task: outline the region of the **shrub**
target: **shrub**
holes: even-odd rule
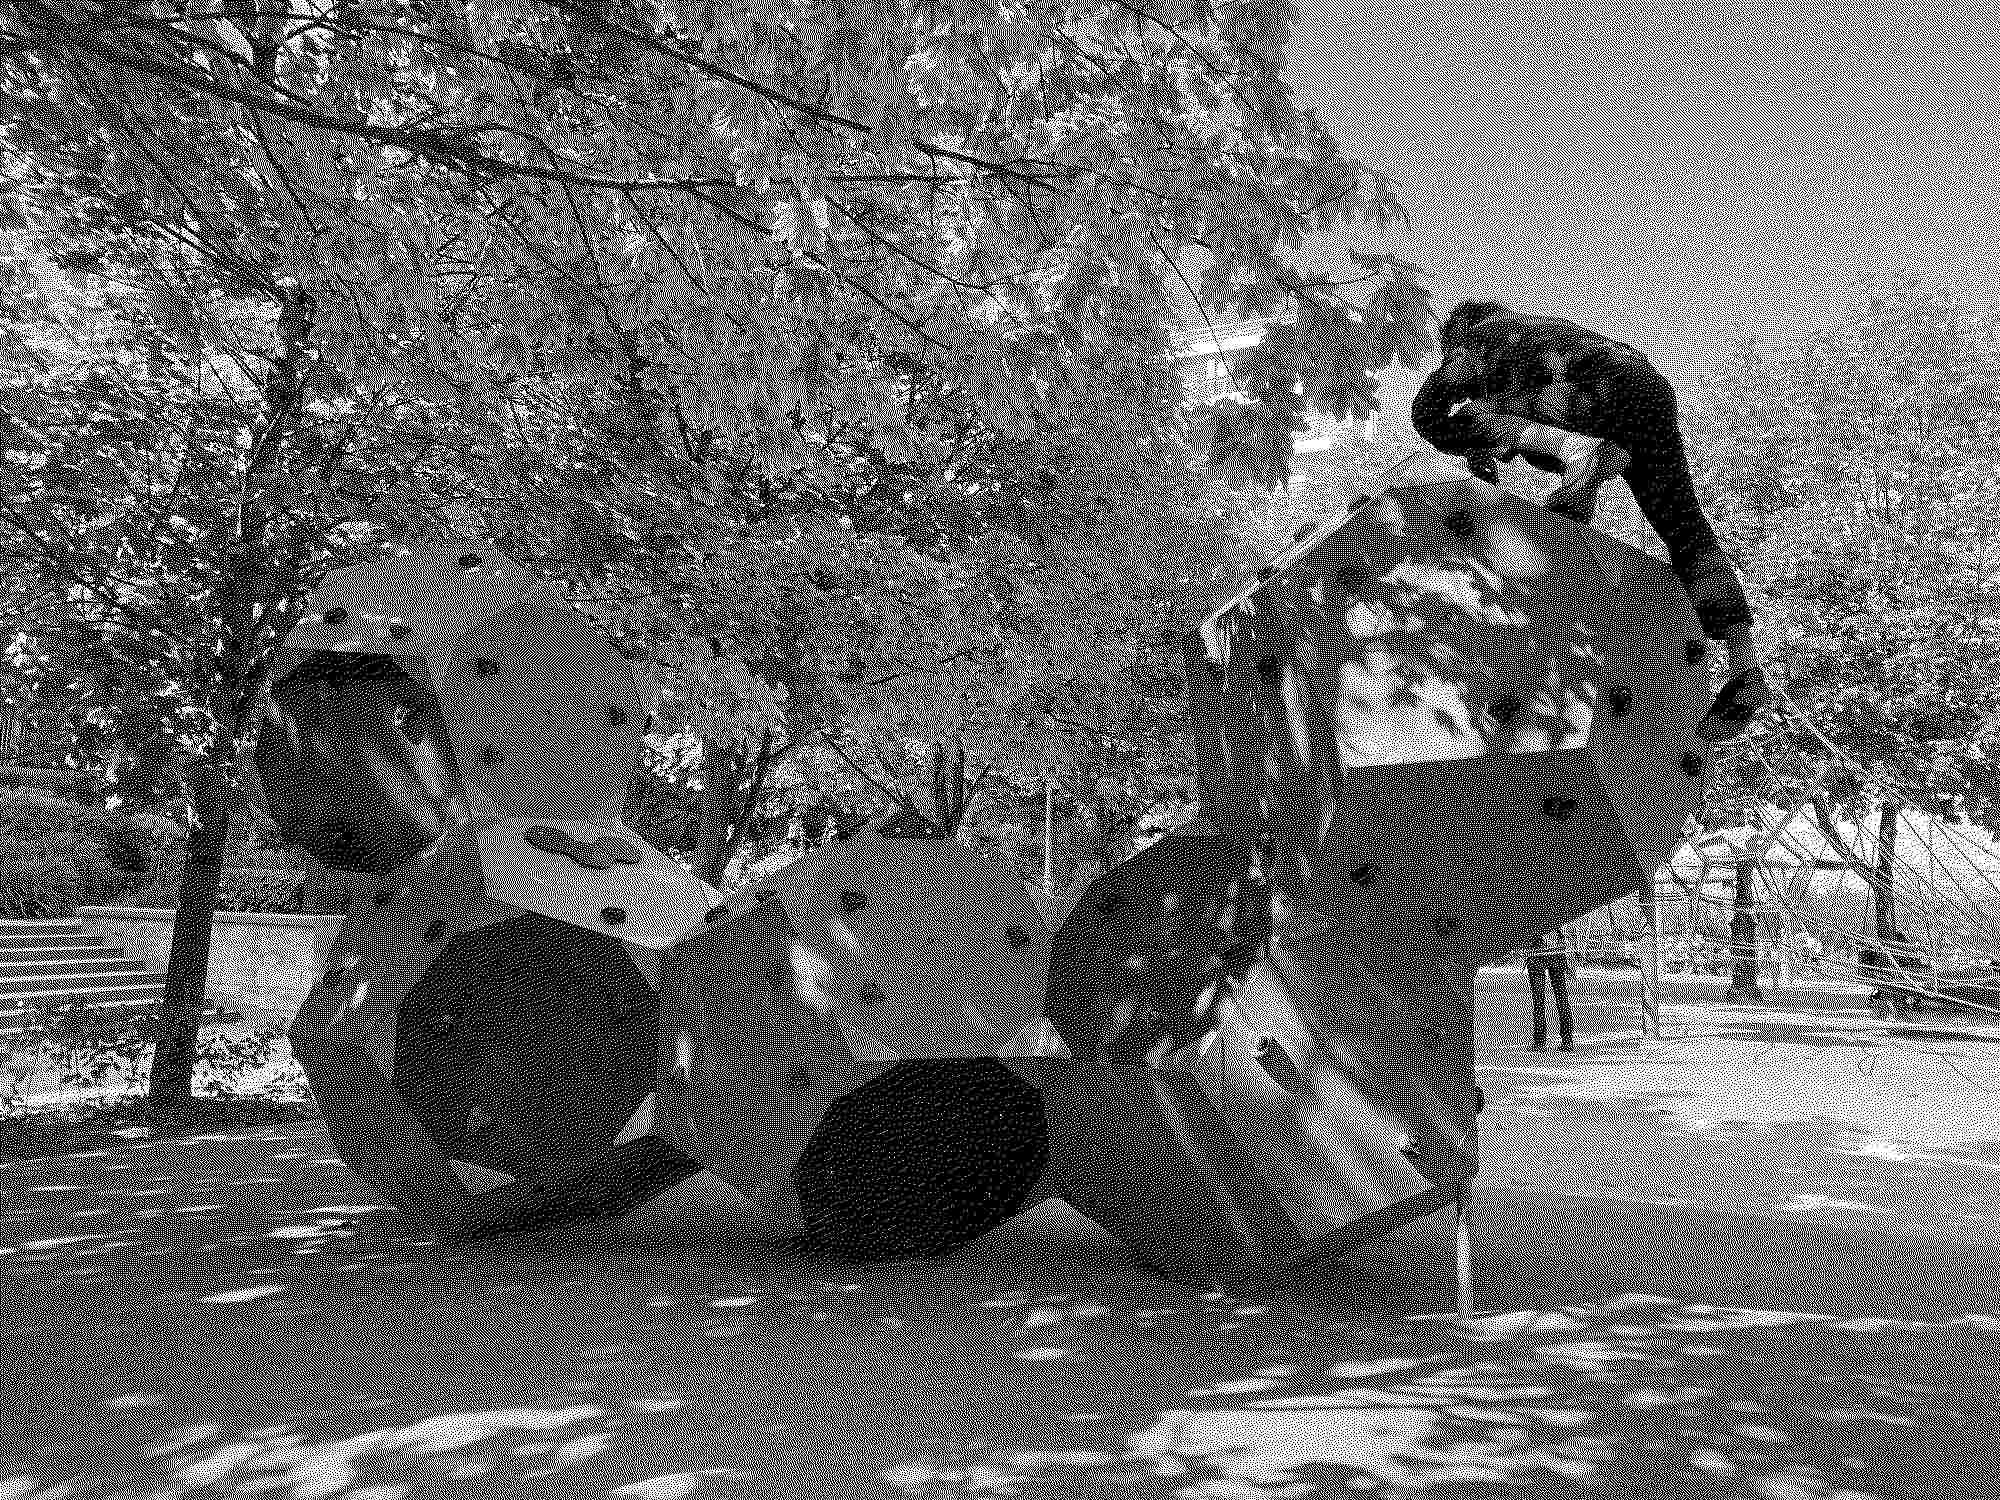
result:
[[[87,841],[77,843],[66,856],[77,872],[80,900],[86,904],[104,904],[120,898],[133,887],[134,877],[112,863],[98,846]]]
[[[106,1012],[85,1000],[31,1005],[24,1030],[10,1041],[9,1066],[14,1094],[21,1093],[21,1078],[51,1063],[62,1086],[74,1088],[114,1087],[137,1092],[147,1070],[159,1023],[156,1010]],[[245,1088],[252,1076],[270,1064],[284,1032],[272,1026],[238,1032],[203,1027],[196,1040],[197,1082],[207,1082],[214,1093],[226,1097],[295,1095],[303,1090],[303,1079],[295,1065],[284,1069],[254,1092]]]
[[[303,872],[278,868],[237,867],[224,869],[217,905],[218,911],[293,913],[301,911],[304,877]]]
[[[28,790],[0,790],[0,849],[17,849],[28,846],[61,849],[72,841],[85,809],[81,805],[47,793]]]
[[[84,815],[79,821],[80,830],[101,848],[109,864],[131,880],[142,879],[147,875],[157,852],[157,845],[150,831],[131,814],[101,809],[82,809]]]
[[[16,790],[0,791],[0,851],[18,857],[36,853],[67,858],[77,866],[86,901],[109,900],[146,879],[158,850],[152,831],[131,814],[84,806],[41,792]]]
[[[91,773],[63,768],[50,768],[8,764],[0,766],[0,789],[17,788],[41,791],[63,797],[78,799],[94,795],[99,788],[96,779]]]
[[[130,815],[132,823],[150,838],[154,857],[185,847],[186,828],[178,819],[154,811],[138,811]]]
[[[34,848],[0,855],[0,915],[17,918],[48,918],[70,916],[83,900],[83,880],[74,859]]]

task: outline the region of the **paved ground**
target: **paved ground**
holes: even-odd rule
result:
[[[1200,1293],[1140,1275],[1095,1226],[1052,1204],[947,1262],[853,1269],[760,1245],[720,1192],[685,1192],[624,1224],[444,1250],[407,1237],[331,1156],[316,1125],[150,1144],[0,1170],[0,1500],[269,1495],[286,1500],[398,1500],[401,1496],[844,1497],[1068,1496],[1272,1500],[1321,1494],[1755,1497],[1759,1500],[1850,1500],[2000,1494],[2000,1109],[2000,1043],[1882,1036],[1850,1000],[1750,1009],[1669,1005],[1666,1040],[1638,1043],[1631,987],[1588,978],[1574,1055],[1527,1053],[1519,982],[1482,982],[1487,1129],[1478,1210],[1478,1319],[1449,1319],[1449,1221],[1437,1215],[1263,1299]]]

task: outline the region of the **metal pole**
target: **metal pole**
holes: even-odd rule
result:
[[[1649,877],[1647,887],[1640,900],[1644,927],[1640,945],[1641,1001],[1641,1037],[1655,1037],[1659,1036],[1660,922],[1659,893],[1656,874]]]
[[[1455,1244],[1457,1312],[1460,1317],[1471,1318],[1473,1311],[1471,1272],[1470,1206],[1470,1182],[1459,1183],[1455,1196]]]

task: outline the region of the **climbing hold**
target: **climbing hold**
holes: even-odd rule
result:
[[[627,913],[624,908],[616,906],[608,906],[601,909],[600,916],[603,922],[608,925],[619,925],[626,921]]]
[[[588,869],[607,869],[616,864],[638,864],[644,862],[641,852],[628,842],[605,835],[586,843],[563,830],[545,825],[536,825],[524,830],[523,841],[539,850],[562,855]]]
[[[1256,569],[1256,577],[1259,582],[1267,581],[1274,576],[1277,570],[1273,564],[1266,564]]]
[[[1379,873],[1379,869],[1377,865],[1371,862],[1360,865],[1351,870],[1349,878],[1354,883],[1364,887],[1373,884]]]
[[[1109,915],[1121,909],[1125,903],[1125,898],[1121,892],[1114,890],[1102,894],[1094,904],[1094,910],[1101,915]]]
[[[375,890],[372,896],[373,903],[377,906],[385,906],[392,898],[392,892],[386,888]]]
[[[1336,583],[1345,590],[1352,592],[1359,588],[1366,579],[1366,572],[1360,565],[1353,563],[1345,563],[1336,568],[1333,576]]]
[[[877,983],[872,981],[865,981],[858,987],[857,998],[865,1005],[879,1005],[885,1001],[885,994]]]
[[[1545,815],[1557,821],[1565,821],[1573,815],[1577,806],[1576,798],[1559,795],[1551,795],[1543,800],[1542,809]]]
[[[766,888],[754,892],[754,902],[761,903],[777,898],[777,893],[774,889]]]
[[[332,987],[342,982],[346,974],[345,966],[334,966],[323,972],[321,984],[326,987]]]
[[[482,560],[478,553],[466,553],[459,555],[458,564],[461,568],[470,569],[479,566]]]
[[[1699,776],[1705,768],[1705,762],[1703,757],[1692,751],[1683,754],[1680,761],[1681,768],[1688,776]]]
[[[1488,705],[1488,714],[1495,722],[1504,725],[1510,722],[1520,711],[1523,705],[1517,696],[1506,694],[1495,698]]]
[[[1434,933],[1440,937],[1448,937],[1456,933],[1460,925],[1459,920],[1455,917],[1448,914],[1444,914],[1433,918],[1432,925]]]
[[[704,915],[704,923],[711,924],[721,921],[731,915],[731,909],[726,905],[721,905],[710,908]]]
[[[850,914],[857,913],[867,905],[867,898],[864,892],[844,888],[840,894],[840,902],[843,912]]]
[[[497,660],[486,657],[480,657],[474,659],[474,665],[477,675],[487,677],[498,675],[500,671],[500,666]]]
[[[1030,935],[1026,929],[1017,924],[1009,924],[1004,930],[1008,942],[1011,947],[1018,949],[1028,946],[1031,940]]]
[[[491,745],[483,746],[479,755],[480,762],[484,765],[490,766],[497,765],[503,757],[498,748]]]
[[[392,639],[401,640],[408,638],[412,632],[412,627],[406,623],[399,621],[391,623],[388,627],[388,633]]]
[[[626,710],[615,704],[605,706],[605,717],[607,722],[614,727],[623,725],[627,720]]]
[[[348,611],[342,607],[334,607],[324,612],[322,618],[325,623],[331,625],[338,625],[344,622],[348,617]]]
[[[1477,528],[1473,517],[1469,511],[1459,510],[1446,515],[1443,519],[1443,524],[1450,533],[1463,539],[1471,537]]]
[[[795,1067],[787,1074],[786,1081],[787,1087],[794,1092],[803,1092],[811,1088],[812,1078],[808,1070],[803,1067]]]
[[[447,930],[446,923],[441,919],[433,921],[427,926],[423,935],[423,940],[427,943],[434,943],[440,941],[444,936]]]
[[[1633,696],[1629,687],[1619,685],[1611,688],[1608,695],[1608,704],[1612,713],[1621,716],[1629,712],[1632,706]]]
[[[1708,644],[1703,640],[1689,640],[1686,645],[1685,651],[1686,659],[1689,664],[1695,664],[1700,662],[1707,656]]]
[[[1259,679],[1267,684],[1275,684],[1281,676],[1281,662],[1275,654],[1267,654],[1259,659],[1256,664],[1256,669]]]
[[[1225,669],[1222,663],[1212,657],[1206,657],[1204,664],[1211,677],[1220,680],[1225,676]]]

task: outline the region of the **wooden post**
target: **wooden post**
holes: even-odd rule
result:
[[[1470,1208],[1470,1182],[1459,1183],[1455,1197],[1455,1254],[1457,1311],[1460,1317],[1470,1318],[1473,1312],[1471,1273]]]
[[[1659,1033],[1660,929],[1660,902],[1656,873],[1649,877],[1647,888],[1641,896],[1641,910],[1644,925],[1640,945],[1641,1003],[1641,1037],[1657,1037]]]

